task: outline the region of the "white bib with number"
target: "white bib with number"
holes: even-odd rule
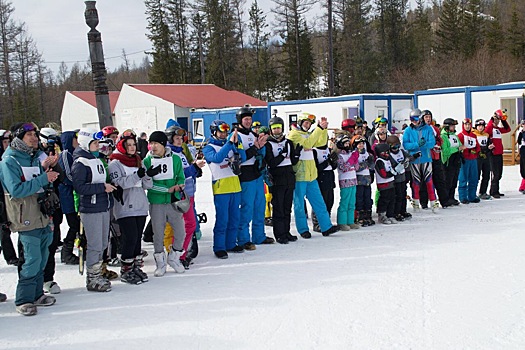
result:
[[[158,158],[151,158],[151,163],[154,168],[160,165],[161,167],[161,172],[153,177],[154,180],[163,180],[172,179],[174,178],[173,163],[173,159],[170,155],[170,157]]]
[[[90,168],[92,175],[92,179],[91,183],[93,184],[98,183],[105,183],[106,181],[106,173],[105,168],[101,160],[97,158],[95,159],[89,159],[81,157],[82,158],[78,158],[78,161],[84,165]]]
[[[472,149],[476,147],[476,138],[469,136],[465,135],[464,138],[464,145],[465,145],[467,149]]]

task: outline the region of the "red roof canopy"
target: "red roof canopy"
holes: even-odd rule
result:
[[[70,91],[70,93],[80,99],[96,108],[96,101],[95,92],[93,91]],[[110,105],[111,111],[114,112],[114,109],[118,99],[120,92],[118,91],[109,91],[109,95]]]
[[[180,107],[202,109],[211,109],[231,107],[239,107],[248,104],[255,106],[267,106],[266,102],[236,91],[229,91],[216,86],[212,84],[128,84],[133,88],[158,97],[162,99],[170,102]]]

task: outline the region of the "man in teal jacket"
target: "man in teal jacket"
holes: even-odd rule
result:
[[[41,164],[38,158],[41,152],[38,148],[38,127],[32,123],[18,123],[13,126],[11,130],[14,136],[9,148],[5,152],[0,163],[0,177],[5,193],[7,214],[13,231],[18,231],[23,250],[20,257],[23,263],[19,268],[19,278],[16,293],[15,303],[17,312],[26,316],[36,315],[38,306],[48,306],[55,303],[55,297],[43,294],[43,271],[47,261],[49,252],[48,248],[53,238],[52,232],[49,226],[49,218],[41,211],[39,202],[42,198],[44,190],[49,184],[57,179],[59,174],[51,170],[46,171],[55,159],[49,157]]]

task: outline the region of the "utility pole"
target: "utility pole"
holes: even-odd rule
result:
[[[92,74],[98,114],[100,128],[113,124],[112,119],[112,113],[110,105],[108,89],[106,82],[106,70],[104,60],[103,48],[101,38],[101,33],[95,29],[99,22],[98,13],[95,5],[97,1],[85,1],[86,8],[84,12],[86,24],[92,29],[87,33],[92,69]]]
[[[333,9],[332,0],[328,0],[328,58],[328,76],[329,92],[329,96],[334,96],[335,92],[334,74],[333,51],[333,30],[332,17]]]

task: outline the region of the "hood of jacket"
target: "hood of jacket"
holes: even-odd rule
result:
[[[74,151],[73,144],[73,140],[76,136],[76,132],[72,131],[66,131],[62,133],[60,137],[62,145],[64,150],[66,150],[72,154]]]

